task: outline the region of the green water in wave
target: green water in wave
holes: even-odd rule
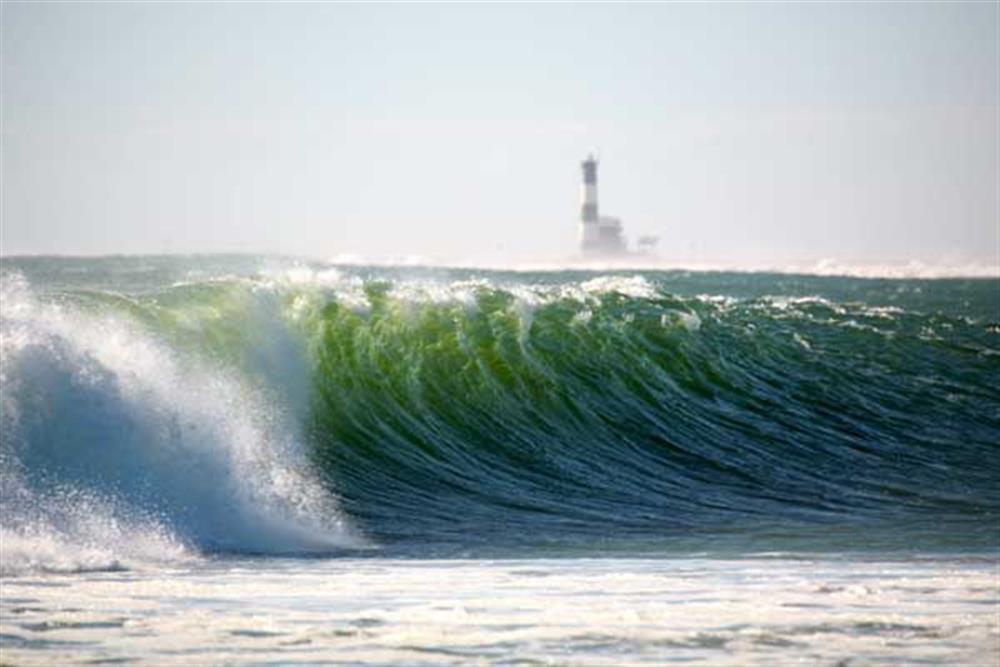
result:
[[[1000,364],[997,319],[1000,302],[996,280],[869,280],[824,277],[668,272],[554,272],[534,274],[433,269],[336,268],[233,256],[207,259],[21,260],[4,263],[24,277],[35,293],[93,317],[124,318],[199,363],[235,373],[285,407],[304,427],[314,465],[351,517],[380,543],[466,545],[657,544],[733,535],[775,544],[794,536],[837,538],[848,545],[995,545],[1000,475],[994,462],[1000,435],[1000,401],[994,383]]]

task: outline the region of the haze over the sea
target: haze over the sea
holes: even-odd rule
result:
[[[576,251],[580,159],[593,149],[599,153],[601,210],[622,218],[631,242],[640,234],[659,235],[662,264],[700,267],[775,268],[900,275],[995,274],[1000,263],[999,5],[995,3],[900,3],[399,5],[227,3],[3,3],[2,7],[2,224],[0,254],[10,255],[229,252],[282,253],[328,258],[489,264],[558,263]]]

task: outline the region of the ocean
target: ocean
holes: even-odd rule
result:
[[[1000,278],[886,278],[674,270],[544,270],[345,265],[283,257],[203,256],[3,259],[0,317],[0,664],[317,665],[945,664],[996,665],[1000,649]]]

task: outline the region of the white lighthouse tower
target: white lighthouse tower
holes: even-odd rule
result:
[[[598,162],[593,155],[589,155],[581,164],[583,172],[583,181],[581,195],[580,250],[583,257],[608,257],[621,255],[627,253],[620,220],[616,218],[599,216],[597,188],[597,170]]]
[[[591,154],[581,164],[583,171],[583,182],[581,192],[581,208],[580,245],[581,253],[586,256],[592,254],[599,247],[599,228],[597,189],[597,161]]]

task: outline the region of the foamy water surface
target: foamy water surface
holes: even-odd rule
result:
[[[170,569],[4,579],[0,623],[5,663],[24,665],[77,664],[103,662],[167,665],[220,664],[404,664],[408,665],[525,664],[610,665],[700,663],[731,665],[820,664],[995,664],[1000,654],[997,620],[999,585],[995,564],[983,559],[872,560],[852,558],[751,557],[734,560],[703,557],[658,560],[588,559],[528,560],[221,560]]]

